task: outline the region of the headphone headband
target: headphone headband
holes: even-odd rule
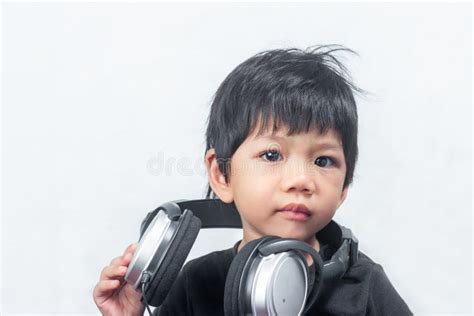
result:
[[[190,209],[196,217],[200,219],[202,224],[202,228],[242,228],[242,223],[238,212],[234,203],[225,203],[218,199],[199,199],[197,200],[180,200],[174,201],[181,209],[184,213],[184,209]]]

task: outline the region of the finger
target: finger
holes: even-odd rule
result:
[[[133,257],[133,253],[128,253],[124,256],[123,261],[123,265],[128,267]]]
[[[125,250],[123,254],[124,255],[128,253],[129,252],[134,252],[137,246],[137,243],[133,243],[129,245]]]
[[[127,251],[124,255],[124,256],[128,254],[130,254],[132,256],[134,255],[138,246],[138,245],[139,244],[135,243],[133,244],[129,247]]]
[[[128,266],[130,260],[126,261],[127,254],[131,254],[128,259],[131,259],[137,247],[137,244],[135,243],[130,245],[126,248],[126,249],[123,255],[115,258],[110,262],[110,265],[124,265]]]
[[[137,244],[135,243],[130,245],[129,245],[124,252],[122,256],[117,257],[112,260],[110,264],[113,265],[122,265],[125,257],[126,257],[126,255],[130,253],[133,255],[137,247]]]
[[[120,265],[120,264],[123,260],[123,256],[118,256],[120,257],[115,257],[110,263],[110,265]]]
[[[127,266],[111,265],[110,266],[106,266],[102,271],[100,276],[100,280],[109,280],[123,278],[125,275],[127,270]]]
[[[129,264],[133,255],[132,253],[128,253],[123,256],[119,257],[118,257],[111,261],[110,265],[121,266],[127,266],[127,268]]]
[[[120,287],[121,283],[120,281],[116,280],[100,280],[102,281],[98,282],[94,289],[93,293],[94,301],[99,305],[101,304],[111,296],[116,289]]]

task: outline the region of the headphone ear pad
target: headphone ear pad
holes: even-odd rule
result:
[[[267,236],[254,240],[253,240],[248,243],[237,253],[232,262],[227,275],[226,280],[224,292],[224,314],[227,316],[240,316],[239,305],[239,287],[243,272],[246,265],[248,259],[254,252],[259,245],[266,241],[270,239],[277,239],[277,237],[272,237]],[[241,311],[242,313],[245,311]]]
[[[153,306],[157,306],[161,305],[170,290],[180,271],[196,239],[201,227],[201,221],[190,212],[185,212],[182,222],[176,233],[162,262],[157,271],[153,274],[150,285],[145,289],[145,293],[148,303]]]

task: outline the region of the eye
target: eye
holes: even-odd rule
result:
[[[263,159],[272,162],[274,162],[280,159],[277,158],[281,158],[281,154],[276,150],[272,150],[270,151],[266,151],[259,156],[263,158]]]
[[[335,163],[331,158],[326,156],[322,156],[322,157],[317,158],[315,162],[318,166],[323,167],[329,167],[334,165]]]

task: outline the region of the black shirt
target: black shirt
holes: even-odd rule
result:
[[[375,263],[367,256],[359,251],[359,259],[345,274],[342,278],[331,282],[323,283],[320,294],[317,300],[307,315],[414,315],[392,285],[386,275],[381,265]],[[154,315],[164,316],[169,315],[224,315],[223,303],[225,283],[228,270],[237,251],[238,241],[233,248],[213,252],[188,262],[183,268],[161,307],[155,310]],[[321,244],[320,255],[324,261],[329,260],[335,250],[326,244]]]

